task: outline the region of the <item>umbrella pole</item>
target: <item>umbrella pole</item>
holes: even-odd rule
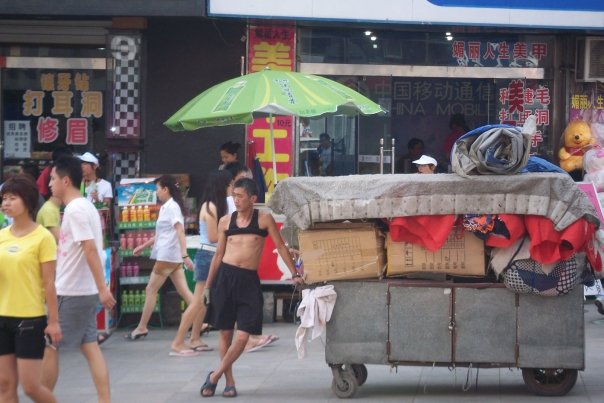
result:
[[[273,121],[273,117],[272,113],[269,113],[269,122],[270,132],[272,161],[273,175],[273,191],[277,184],[277,170],[276,159],[275,142],[274,138]]]

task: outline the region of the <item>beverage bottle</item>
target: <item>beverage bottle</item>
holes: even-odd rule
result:
[[[142,310],[141,309],[141,297],[140,290],[136,290],[135,292],[134,299],[134,303],[136,311]]]
[[[141,231],[137,231],[135,236],[135,240],[134,243],[135,247],[141,246],[143,242],[142,240],[142,236]]]
[[[129,214],[128,209],[127,207],[123,207],[121,211],[121,221],[124,222],[128,222],[129,220]]]
[[[150,221],[151,219],[151,214],[150,209],[148,205],[145,205],[143,211],[143,217],[144,221]]]
[[[134,292],[133,290],[129,290],[128,293],[128,305],[130,306],[130,310],[132,311],[136,311],[135,308],[135,297]]]
[[[157,221],[158,215],[158,210],[157,206],[153,206],[151,210],[151,220],[153,221]]]
[[[128,312],[129,310],[128,302],[127,293],[126,291],[122,291],[121,296],[121,308],[122,312]]]
[[[135,222],[137,221],[137,217],[136,210],[135,206],[131,206],[130,208],[129,215],[129,221],[131,222]]]
[[[126,250],[127,248],[127,241],[125,233],[121,233],[120,236],[120,241],[119,239],[120,245],[120,249],[122,250]]]
[[[142,206],[138,206],[137,211],[137,220],[138,222],[142,222],[144,219],[144,215]]]
[[[135,248],[135,240],[132,233],[128,233],[127,236],[127,249],[129,249],[131,250]]]
[[[180,308],[182,314],[185,310],[185,302],[182,298],[180,301]]]
[[[125,272],[126,273],[126,277],[131,277],[132,275],[132,264],[127,262]]]
[[[122,262],[120,266],[120,277],[122,277],[122,278],[127,276],[126,271],[126,264]]]
[[[161,298],[160,294],[157,294],[156,301],[155,305],[154,310],[158,312],[160,311],[160,298]]]
[[[146,298],[146,294],[144,290],[141,290],[141,311],[144,307],[144,306]]]
[[[139,262],[134,262],[132,266],[132,276],[137,277],[139,276],[140,272],[140,267],[138,263]]]

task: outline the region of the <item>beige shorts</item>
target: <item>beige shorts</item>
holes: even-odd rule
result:
[[[178,263],[161,261],[156,261],[153,267],[153,273],[161,276],[168,277],[177,270],[181,269],[182,263]]]

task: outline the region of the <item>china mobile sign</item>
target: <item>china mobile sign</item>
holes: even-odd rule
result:
[[[213,16],[256,17],[316,20],[345,20],[402,23],[495,26],[513,26],[559,28],[585,28],[604,29],[604,0],[583,0],[563,1],[531,0],[527,1],[517,0],[373,0],[369,7],[366,0],[325,0],[321,1],[311,0],[301,0],[286,2],[279,0],[208,0],[208,14]]]

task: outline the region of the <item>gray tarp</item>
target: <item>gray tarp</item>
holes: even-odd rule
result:
[[[551,173],[529,173],[509,176],[475,176],[469,179],[453,174],[424,175],[420,174],[376,175],[359,175],[339,177],[299,177],[289,178],[279,183],[268,204],[274,213],[286,215],[286,226],[293,225],[301,229],[308,229],[313,223],[352,219],[390,218],[400,216],[458,214],[472,213],[477,214],[499,213],[546,216],[553,221],[557,230],[562,230],[582,216],[595,223],[599,222],[594,209],[587,198],[567,174]]]

